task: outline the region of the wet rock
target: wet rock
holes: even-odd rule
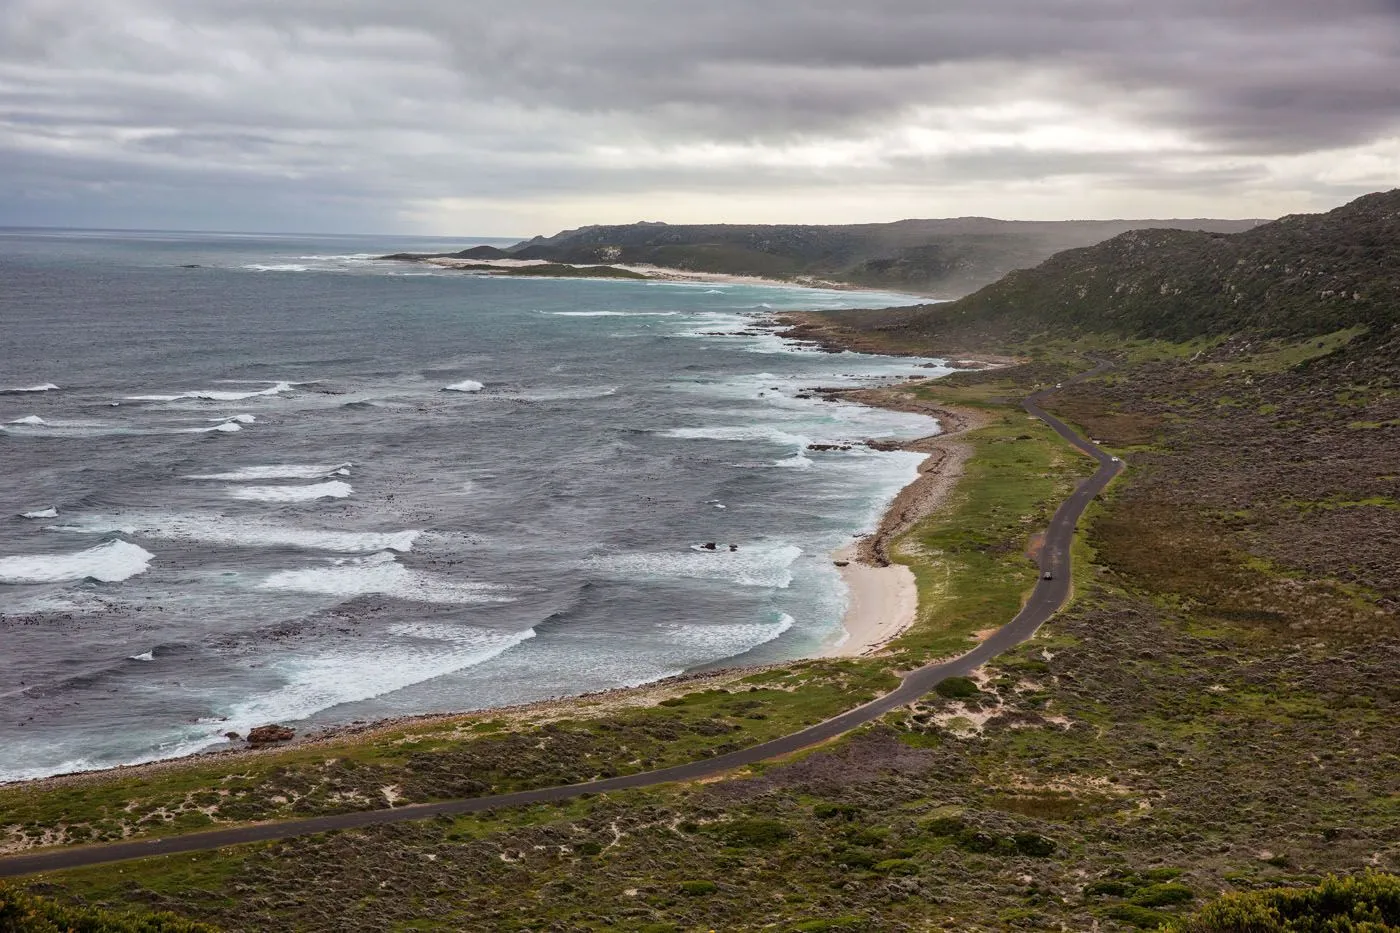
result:
[[[229,731],[224,733],[224,737],[232,741],[238,741],[241,737],[240,733],[233,731]]]

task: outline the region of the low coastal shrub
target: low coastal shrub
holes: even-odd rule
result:
[[[1285,888],[1226,895],[1168,928],[1173,933],[1362,933],[1389,933],[1400,930],[1400,876],[1378,873],[1344,877],[1330,876],[1314,887],[1298,889]]]
[[[1043,858],[1051,855],[1057,847],[1056,842],[1050,838],[1034,833],[1016,833],[1012,839],[1018,853],[1026,856]]]
[[[1107,911],[1107,916],[1123,924],[1145,930],[1157,930],[1172,919],[1171,915],[1160,911],[1128,904],[1115,906]]]
[[[69,906],[5,886],[0,886],[0,933],[218,933],[215,927],[190,921],[169,913],[120,914],[98,909]]]
[[[1184,903],[1194,899],[1195,895],[1193,891],[1184,885],[1171,883],[1151,884],[1141,889],[1131,898],[1132,903],[1144,907],[1152,907],[1165,906]]]
[[[692,880],[681,882],[680,886],[681,892],[687,896],[695,897],[708,895],[718,892],[718,887],[714,882],[707,880]]]
[[[792,832],[782,821],[750,818],[715,825],[711,830],[725,845],[737,848],[770,848],[791,837]]]
[[[980,691],[975,682],[968,677],[948,677],[936,684],[935,690],[941,697],[953,699],[963,699],[970,698],[980,695]]]

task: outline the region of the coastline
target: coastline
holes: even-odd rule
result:
[[[937,418],[944,431],[911,441],[883,444],[882,449],[899,449],[928,454],[918,468],[918,476],[894,496],[874,532],[832,554],[848,590],[848,605],[842,624],[846,635],[823,649],[820,657],[864,657],[879,654],[918,620],[917,588],[914,574],[907,566],[891,561],[890,546],[914,525],[941,506],[958,483],[972,447],[956,438],[987,423],[985,416],[973,409],[935,404],[919,399],[903,389],[911,383],[902,383],[890,387],[827,391],[823,396],[888,409],[928,415]]]
[[[0,787],[45,787],[161,772],[170,769],[214,763],[232,756],[275,754],[284,750],[323,747],[429,724],[463,723],[465,736],[473,723],[495,718],[542,723],[556,719],[600,716],[628,707],[647,706],[699,689],[713,689],[759,671],[825,658],[858,658],[878,655],[917,621],[918,597],[913,571],[889,560],[889,547],[896,538],[941,505],[956,484],[972,447],[953,439],[986,423],[980,411],[922,401],[907,389],[922,384],[922,377],[878,388],[816,390],[825,398],[935,417],[942,429],[938,434],[902,441],[870,440],[869,445],[884,450],[905,450],[926,454],[915,478],[888,503],[875,531],[833,553],[849,595],[840,638],[806,655],[777,663],[705,670],[682,674],[639,685],[554,697],[517,705],[408,715],[318,728],[285,741],[255,746],[236,742],[175,757],[3,783]],[[744,284],[793,285],[787,282],[715,275],[700,281],[738,280]],[[770,315],[764,326],[778,326],[777,315]]]
[[[841,291],[874,291],[906,295],[933,300],[941,300],[925,293],[890,287],[876,287],[822,279],[814,276],[799,276],[792,279],[780,279],[730,273],[707,272],[643,264],[613,263],[563,263],[578,268],[611,268],[631,272],[653,281],[819,289]],[[479,260],[444,257],[430,257],[411,261],[446,269],[464,269],[480,271],[484,266],[493,266],[505,270],[524,270],[537,265],[561,265],[544,260],[519,260],[509,259]]]

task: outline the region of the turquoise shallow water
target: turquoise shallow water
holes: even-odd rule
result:
[[[899,296],[743,285],[486,278],[369,260],[373,253],[463,245],[387,238],[308,238],[0,231],[0,427],[7,480],[0,497],[0,780],[181,754],[223,742],[222,733],[272,721],[325,724],[411,713],[502,705],[635,683],[709,665],[798,657],[839,636],[845,596],[828,555],[874,522],[884,504],[914,473],[917,455],[809,450],[807,445],[931,433],[931,420],[807,398],[809,388],[942,372],[925,361],[810,352],[771,335],[733,336],[770,310],[878,306],[909,300]]]

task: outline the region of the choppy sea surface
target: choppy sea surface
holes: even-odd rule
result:
[[[829,554],[875,524],[883,505],[913,476],[920,456],[899,452],[809,450],[808,446],[933,433],[931,419],[818,400],[807,389],[944,373],[935,362],[812,352],[770,335],[734,336],[771,310],[881,306],[911,301],[905,296],[744,285],[482,277],[370,259],[381,252],[459,248],[477,241],[0,230],[0,725],[0,781],[181,755],[227,743],[222,734],[276,721],[307,728],[405,714],[499,706],[644,682],[692,669],[804,656],[839,638],[846,596]]]

